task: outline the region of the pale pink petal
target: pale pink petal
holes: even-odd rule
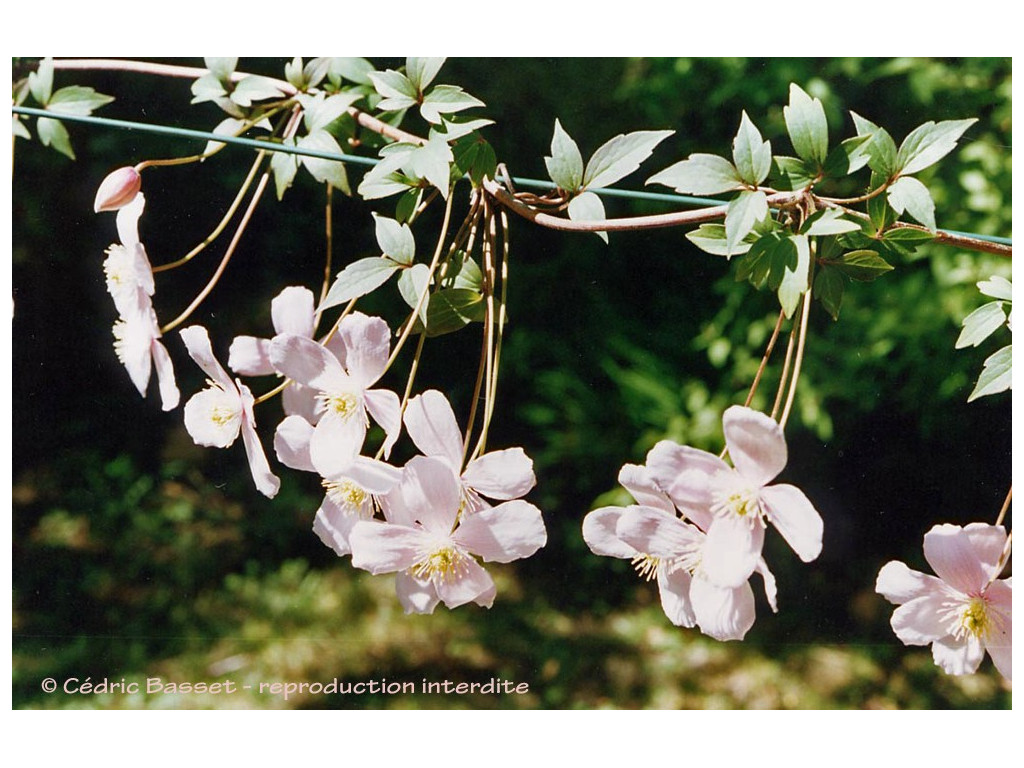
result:
[[[138,315],[134,315],[118,321],[114,327],[115,349],[120,360],[125,367],[133,384],[142,396],[146,396],[152,369],[152,337],[148,330],[145,320]]]
[[[402,495],[402,504],[409,512],[426,530],[436,534],[449,535],[455,524],[460,502],[460,492],[458,483],[450,468],[443,460],[429,457],[414,457],[405,467],[402,480],[395,490]]]
[[[677,513],[674,506],[668,497],[657,484],[651,470],[645,466],[630,464],[626,464],[621,469],[618,475],[618,481],[633,497],[639,505],[656,508],[661,510],[675,517]]]
[[[274,442],[275,452],[279,461],[286,466],[293,469],[312,472],[316,471],[310,456],[310,443],[314,428],[309,422],[299,416],[287,416],[278,426],[275,433]]]
[[[233,340],[229,350],[228,366],[237,374],[247,376],[258,376],[274,374],[276,371],[270,359],[270,340],[247,336],[238,336]]]
[[[404,422],[407,432],[415,445],[424,455],[445,458],[457,474],[461,469],[463,454],[463,437],[448,399],[438,390],[429,390],[409,400],[404,415]]]
[[[706,537],[696,529],[674,516],[669,516],[659,509],[642,506],[633,506],[628,508],[620,518],[616,528],[617,536],[639,552],[664,560],[670,560],[685,556],[693,555],[700,550]]]
[[[986,596],[989,601],[988,610],[993,621],[993,625],[989,635],[985,639],[985,646],[999,672],[1008,680],[1012,680],[1012,589],[1010,580],[1001,580],[993,583],[987,591]]]
[[[269,498],[273,498],[278,492],[280,485],[280,481],[271,470],[261,443],[255,429],[255,420],[253,414],[253,397],[247,387],[239,385],[244,409],[241,427],[241,432],[252,476],[259,491]]]
[[[326,412],[314,428],[310,441],[310,459],[317,472],[326,477],[341,474],[349,467],[361,450],[366,431],[365,423],[358,417],[344,418],[333,412]]]
[[[143,212],[145,205],[145,196],[141,193],[137,193],[130,203],[120,208],[116,215],[116,226],[120,242],[128,249],[132,249],[135,245],[140,243],[138,232],[138,222]]]
[[[999,561],[1006,543],[1007,535],[1004,527],[981,523],[971,523],[965,527],[964,531],[968,538],[974,551],[986,572],[987,578],[992,578]]]
[[[759,486],[765,485],[777,476],[787,464],[787,448],[782,428],[777,422],[765,414],[740,406],[731,406],[723,415],[723,428],[729,455],[735,467],[746,479]]]
[[[810,562],[817,558],[822,548],[823,522],[819,514],[803,492],[794,486],[785,484],[780,484],[763,488],[760,493],[768,518],[803,562]]]
[[[357,456],[351,465],[346,468],[345,472],[348,477],[366,491],[374,495],[387,494],[397,486],[402,477],[402,471],[384,462],[363,456]]]
[[[495,593],[495,587],[492,577],[475,560],[467,559],[463,564],[463,570],[456,576],[444,579],[438,578],[434,579],[434,585],[440,598],[448,608],[454,608],[470,602],[475,602],[483,598],[490,598],[484,600],[485,607],[489,607]]]
[[[416,514],[409,508],[401,491],[401,480],[398,485],[389,492],[377,498],[385,518],[390,523],[412,527],[416,527]]]
[[[351,554],[351,548],[349,538],[354,527],[361,519],[358,515],[349,513],[336,504],[330,497],[326,496],[314,519],[313,530],[324,544],[334,550],[338,556]]]
[[[430,579],[419,579],[406,572],[399,572],[396,576],[396,592],[400,602],[406,614],[432,614],[439,601],[436,589]]]
[[[360,389],[345,373],[337,358],[322,346],[309,338],[292,334],[282,334],[272,339],[270,355],[273,366],[284,375],[316,390],[328,392],[355,392]]]
[[[622,507],[603,507],[589,512],[585,517],[582,524],[582,533],[584,540],[593,553],[598,555],[629,559],[639,554],[634,548],[619,538],[616,531],[618,521],[626,509]]]
[[[238,437],[242,421],[242,403],[237,391],[226,392],[218,387],[210,387],[192,396],[184,406],[184,422],[187,431],[197,445],[209,447],[225,448],[233,444]]]
[[[540,510],[533,505],[521,500],[513,500],[465,517],[452,537],[456,542],[471,553],[481,556],[485,562],[496,562],[505,563],[530,556],[546,544],[547,536]]]
[[[212,380],[226,390],[235,390],[235,385],[231,378],[214,356],[209,336],[206,327],[195,325],[183,329],[180,334],[191,357]]]
[[[989,578],[987,570],[983,565],[968,536],[960,526],[945,524],[934,526],[924,537],[924,555],[938,577],[947,584],[961,592],[968,593],[980,591],[986,584]]]
[[[343,319],[338,328],[338,335],[345,347],[345,365],[348,372],[364,389],[375,383],[381,376],[386,366],[390,351],[390,329],[385,321],[378,317],[371,317],[355,312]]]
[[[951,597],[937,592],[912,599],[895,610],[890,622],[897,637],[906,645],[926,645],[949,635],[949,620],[941,618],[949,612],[948,602]]]
[[[364,519],[356,524],[349,535],[349,544],[352,551],[352,565],[376,574],[407,570],[420,560],[422,549],[429,541],[429,537],[422,531],[404,526]]]
[[[690,628],[695,625],[696,619],[690,599],[691,577],[688,571],[684,568],[669,568],[661,567],[657,572],[660,600],[664,613],[674,625]]]
[[[314,326],[314,298],[312,292],[303,287],[290,286],[284,289],[272,300],[271,307],[272,323],[277,334],[293,334],[309,338],[313,336]]]
[[[317,391],[293,381],[282,391],[282,404],[284,412],[288,415],[300,416],[310,423],[315,424],[318,420],[323,410],[316,398]]]
[[[761,575],[764,583],[764,588],[766,597],[771,609],[774,613],[778,613],[777,600],[777,587],[775,577],[769,569],[764,559],[762,557],[759,561],[755,571]]]
[[[521,448],[511,448],[485,454],[470,462],[462,476],[463,480],[475,490],[491,499],[502,500],[518,499],[530,491],[537,484],[532,461]]]
[[[496,596],[496,586],[492,581],[491,586],[479,594],[473,601],[475,603],[485,608],[491,608]]]
[[[718,586],[732,588],[746,582],[755,569],[761,556],[764,537],[764,529],[762,525],[734,515],[716,518],[710,527],[701,552],[701,571],[706,578]]]
[[[950,636],[936,640],[932,645],[932,653],[935,663],[948,674],[957,675],[972,674],[976,672],[984,656],[984,648],[976,637],[968,634],[964,639],[957,640]]]
[[[749,583],[745,582],[734,588],[729,588],[717,586],[703,578],[693,578],[690,592],[690,596],[696,621],[703,633],[719,641],[742,640],[753,625],[755,618],[755,602]]]
[[[389,390],[368,390],[363,393],[366,408],[375,421],[384,429],[386,437],[383,446],[383,458],[388,458],[392,448],[400,435],[402,422],[401,404],[397,394]]]
[[[151,344],[152,361],[156,370],[162,402],[162,410],[167,411],[174,409],[179,403],[180,395],[176,382],[172,361],[164,345],[155,338]]]
[[[659,487],[668,495],[675,505],[688,514],[690,509],[709,510],[715,501],[710,479],[719,472],[730,469],[726,463],[713,454],[687,446],[682,446],[670,441],[660,441],[648,454],[646,463]]]
[[[900,561],[889,561],[880,571],[877,577],[875,591],[883,596],[890,602],[898,605],[929,594],[944,593],[944,588],[941,581],[936,577],[913,570]]]

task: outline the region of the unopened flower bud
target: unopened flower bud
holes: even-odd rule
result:
[[[141,176],[133,167],[122,167],[110,173],[102,182],[97,192],[94,205],[94,212],[112,211],[117,210],[131,203],[139,192],[141,187]]]

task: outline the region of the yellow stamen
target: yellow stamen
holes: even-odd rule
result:
[[[436,578],[442,581],[454,580],[466,574],[468,570],[468,564],[471,559],[462,551],[452,545],[444,545],[428,554],[411,568],[411,573],[419,579]]]

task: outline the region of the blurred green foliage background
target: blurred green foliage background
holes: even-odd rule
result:
[[[981,349],[953,350],[961,318],[983,302],[974,282],[1010,270],[1009,260],[932,245],[873,284],[853,284],[835,323],[816,304],[783,478],[803,488],[826,520],[823,556],[805,566],[771,533],[765,554],[779,581],[779,615],[758,598],[758,620],[744,643],[721,644],[671,625],[659,609],[655,585],[637,579],[626,562],[592,556],[580,536],[581,519],[595,505],[627,502],[615,481],[618,469],[666,437],[715,451],[721,448],[720,413],[744,397],[777,314],[774,297],[734,281],[728,262],[695,250],[679,230],[613,234],[608,247],[592,235],[556,234],[513,219],[510,315],[492,446],[522,445],[535,461],[539,485],[528,497],[544,511],[550,542],[535,558],[494,569],[500,590],[493,609],[440,607],[433,616],[403,616],[390,579],[357,572],[322,545],[309,529],[322,492],[315,477],[282,469],[282,492],[271,502],[254,491],[240,444],[226,451],[196,449],[183,428],[180,410],[164,415],[154,397],[141,401],[112,352],[110,329],[116,315],[103,286],[102,252],[115,238],[113,216],[91,214],[94,189],[110,169],[149,158],[190,154],[198,145],[169,138],[70,126],[77,163],[37,144],[17,141],[13,185],[14,378],[13,615],[14,706],[22,708],[169,707],[778,707],[1008,707],[1012,693],[986,660],[978,676],[943,676],[925,648],[904,648],[887,626],[892,607],[872,591],[878,569],[894,557],[924,571],[921,537],[936,522],[993,521],[1010,481],[1010,393],[965,404],[985,357],[1009,339],[1005,329]],[[1011,236],[1011,63],[1009,59],[729,59],[454,59],[445,64],[437,81],[458,84],[488,104],[481,113],[498,122],[484,133],[514,175],[542,177],[555,116],[578,142],[585,157],[616,133],[642,129],[675,129],[640,172],[617,186],[639,188],[648,176],[693,152],[726,154],[744,108],[779,153],[787,151],[782,110],[792,81],[824,101],[834,141],[852,134],[851,109],[887,128],[897,141],[925,120],[979,117],[953,154],[921,175],[936,197],[938,225],[950,229]],[[323,192],[305,177],[279,202],[267,196],[223,281],[193,319],[208,326],[222,361],[234,334],[270,334],[269,301],[286,284],[319,287],[323,256]],[[146,171],[142,238],[155,264],[176,259],[213,229],[249,166],[247,151],[229,148],[203,165]],[[86,696],[41,693],[42,677],[235,681],[241,683],[348,680],[485,682],[494,677],[530,683],[526,695],[273,696],[269,694]],[[118,98],[101,115],[210,130],[222,117],[210,103],[189,108],[188,83],[137,75],[57,72],[57,84],[91,85]],[[430,342],[417,387],[445,389],[464,415],[475,373],[479,329]],[[338,265],[375,252],[370,211],[393,212],[387,203],[342,199],[334,206]],[[155,307],[163,320],[175,315],[207,279],[224,246],[218,244],[188,267],[159,278]],[[174,332],[167,339],[185,401],[203,382]],[[404,309],[390,286],[366,305],[396,323]],[[664,205],[607,200],[609,216],[664,211]],[[781,352],[753,405],[770,410]],[[243,60],[240,69],[280,76],[284,61]],[[267,448],[277,418],[274,406],[257,414]],[[427,218],[417,240],[429,243]]]

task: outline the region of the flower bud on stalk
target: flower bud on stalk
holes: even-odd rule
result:
[[[131,203],[139,192],[141,187],[141,177],[138,171],[132,167],[122,167],[110,173],[102,182],[97,192],[94,205],[94,212],[112,211],[117,210]]]

